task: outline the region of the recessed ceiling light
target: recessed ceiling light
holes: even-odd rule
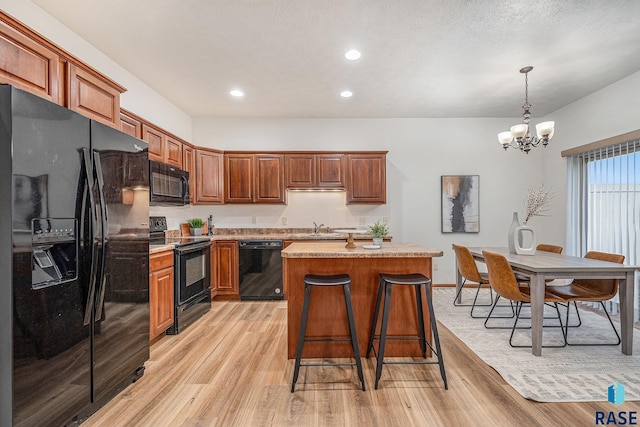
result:
[[[229,94],[235,97],[242,97],[244,96],[244,92],[240,91],[242,90],[231,90]]]
[[[340,94],[341,97],[348,98],[353,96],[353,93],[351,91],[347,90],[343,91]]]
[[[349,60],[356,60],[360,58],[361,56],[361,52],[357,50],[353,49],[349,50],[345,53],[345,58]]]

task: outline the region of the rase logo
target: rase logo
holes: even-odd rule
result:
[[[616,412],[612,411],[607,412],[601,411],[596,411],[595,416],[595,425],[637,425],[637,411],[620,411]],[[616,382],[608,387],[608,401],[616,406],[618,406],[624,402],[625,398],[625,389],[623,385],[617,382]]]

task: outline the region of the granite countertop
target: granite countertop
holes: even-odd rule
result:
[[[387,258],[400,257],[404,258],[439,257],[443,256],[443,251],[436,249],[429,248],[413,243],[399,243],[385,242],[380,249],[367,249],[363,248],[364,243],[356,243],[356,248],[352,249],[345,248],[345,244],[341,242],[313,243],[315,242],[296,242],[282,250],[282,258]]]

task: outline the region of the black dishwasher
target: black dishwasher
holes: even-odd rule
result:
[[[282,240],[241,240],[239,243],[239,291],[241,300],[282,300],[284,296],[282,290],[282,261],[281,256],[282,244]]]

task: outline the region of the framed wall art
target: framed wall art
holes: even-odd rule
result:
[[[479,233],[479,175],[443,175],[441,178],[441,231],[444,233]]]

